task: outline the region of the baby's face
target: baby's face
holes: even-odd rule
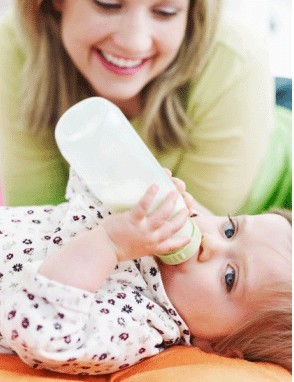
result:
[[[260,293],[269,285],[278,282],[291,280],[291,226],[282,216],[271,214],[253,216],[242,216],[229,219],[225,217],[196,217],[195,220],[199,227],[202,234],[202,242],[199,252],[188,261],[176,266],[160,265],[164,284],[169,298],[188,325],[192,334],[199,338],[212,339],[229,334],[234,329],[238,327],[257,307],[260,302]]]

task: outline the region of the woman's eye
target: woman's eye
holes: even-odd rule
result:
[[[166,7],[164,8],[158,8],[154,10],[155,11],[153,12],[159,16],[164,17],[170,17],[174,16],[178,13],[177,9],[176,9],[172,7]]]
[[[122,6],[121,5],[119,2],[115,1],[107,0],[109,1],[93,0],[96,5],[102,8],[107,10],[110,9],[118,9]]]
[[[235,270],[230,266],[228,266],[226,270],[224,278],[225,278],[225,281],[226,289],[228,293],[231,292],[231,291],[233,287],[235,282],[236,274]]]
[[[228,222],[225,223],[224,228],[224,233],[226,237],[226,238],[230,239],[234,237],[236,233],[236,226],[234,222],[231,217],[228,217]]]

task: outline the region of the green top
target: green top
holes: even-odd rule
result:
[[[255,181],[253,188],[246,201],[238,212],[240,214],[244,213],[251,214],[260,213],[274,207],[278,207],[292,209],[292,114],[288,109],[278,106],[276,109],[276,120],[275,127],[271,134],[269,147],[261,169]]]
[[[173,174],[186,182],[188,191],[200,202],[218,214],[234,213],[239,210],[246,200],[260,171],[261,165],[265,161],[273,120],[274,87],[272,77],[269,72],[267,53],[263,42],[243,26],[226,19],[222,25],[214,51],[200,78],[191,85],[188,97],[188,111],[195,124],[190,134],[196,149],[186,151],[176,148],[163,154],[153,152],[162,165],[171,169]],[[7,13],[0,23],[0,49],[1,53],[0,66],[0,155],[1,177],[6,203],[10,205],[55,204],[64,201],[65,188],[68,177],[68,167],[58,150],[51,130],[34,137],[23,128],[19,115],[21,74],[26,56],[17,38],[15,21],[12,13]],[[141,134],[140,117],[132,122],[139,134]]]

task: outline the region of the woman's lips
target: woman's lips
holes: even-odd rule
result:
[[[115,56],[107,53],[105,53],[98,49],[96,49],[97,54],[100,61],[105,68],[109,71],[115,74],[122,75],[133,75],[137,73],[144,65],[149,59],[148,58],[144,59],[128,59],[120,57]]]

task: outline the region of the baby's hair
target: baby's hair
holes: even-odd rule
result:
[[[241,353],[244,358],[249,361],[260,362],[270,362],[281,366],[292,372],[292,306],[291,302],[292,298],[292,289],[290,285],[280,284],[276,289],[271,291],[274,299],[276,294],[280,296],[280,302],[271,306],[264,307],[260,309],[254,314],[247,319],[245,323],[233,333],[221,339],[213,344],[213,349],[216,353],[231,357],[236,349],[236,354]]]
[[[278,283],[270,287],[266,292],[266,303],[256,312],[250,316],[240,328],[231,334],[217,341],[212,344],[214,351],[225,356],[232,356],[235,350],[237,356],[240,352],[246,360],[258,362],[270,362],[281,366],[292,372],[292,288],[291,281],[288,282]],[[292,226],[292,214],[291,210],[273,209],[265,213],[273,213],[284,217]]]
[[[271,209],[263,213],[267,214],[271,213],[272,214],[276,214],[281,216],[285,218],[289,223],[292,227],[292,210],[279,208],[271,208]]]

